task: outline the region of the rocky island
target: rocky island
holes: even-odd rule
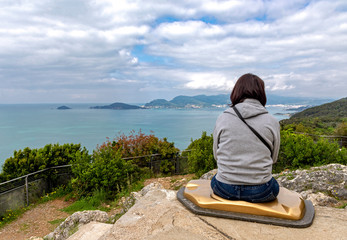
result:
[[[126,104],[124,103],[117,102],[109,105],[102,106],[98,106],[90,107],[90,109],[104,109],[121,110],[138,109],[144,109],[144,108],[139,106]]]
[[[57,110],[66,110],[71,109],[71,108],[64,105],[64,106],[57,107]]]

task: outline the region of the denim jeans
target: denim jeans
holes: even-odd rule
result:
[[[225,199],[232,200],[241,200],[254,203],[269,202],[275,200],[279,192],[279,185],[277,181],[273,178],[268,182],[264,184],[258,185],[236,185],[226,184],[221,182],[217,180],[215,175],[211,181],[211,187],[214,193],[215,194]]]

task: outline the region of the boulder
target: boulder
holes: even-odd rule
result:
[[[64,240],[68,238],[68,237],[78,231],[80,227],[91,222],[98,222],[105,223],[109,221],[109,218],[107,213],[102,211],[96,210],[92,211],[88,211],[76,212],[70,216],[63,222],[52,232],[46,236],[45,235],[45,239],[50,240]]]
[[[153,188],[147,187],[141,194],[137,195],[137,199],[135,205],[114,224],[111,229],[104,233],[98,240],[120,239],[124,240],[131,239],[142,239],[146,240],[157,239],[185,239],[189,240],[212,239],[297,239],[343,239],[347,234],[347,230],[345,223],[347,216],[347,210],[327,207],[316,206],[316,217],[311,227],[302,229],[289,228],[264,224],[195,215],[186,209],[176,198],[176,191],[160,189],[158,185]]]

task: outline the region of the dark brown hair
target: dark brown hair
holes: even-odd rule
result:
[[[265,106],[267,101],[266,95],[265,92],[265,85],[263,80],[257,76],[250,73],[249,73],[242,75],[237,81],[231,93],[230,98],[232,105],[233,106],[241,102],[245,99],[247,98],[251,98],[259,100],[262,105]]]

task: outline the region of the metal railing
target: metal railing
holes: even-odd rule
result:
[[[302,132],[298,132],[294,131],[295,134],[300,134],[310,136],[314,138],[315,139],[324,138],[331,142],[337,142],[340,146],[341,147],[347,147],[347,136],[335,135],[319,135],[313,134]]]
[[[8,209],[16,209],[27,206],[32,202],[44,195],[46,193],[51,191],[55,185],[60,185],[66,183],[70,180],[71,176],[71,165],[64,165],[52,167],[34,172],[17,178],[12,179],[8,181],[0,183],[0,216],[4,214]]]
[[[41,170],[0,183],[0,216],[4,214],[9,209],[16,209],[27,206],[32,202],[49,192],[53,190],[53,188],[66,183],[72,178],[71,165],[63,165],[61,166],[56,166]],[[153,173],[157,173],[161,172],[161,165],[163,161],[169,161],[174,168],[171,170],[171,174],[180,174],[185,173],[186,167],[186,157],[181,156],[179,153],[174,154],[169,158],[162,159],[160,154],[156,154],[124,158],[124,160],[135,160],[134,163],[141,167],[148,167]]]

